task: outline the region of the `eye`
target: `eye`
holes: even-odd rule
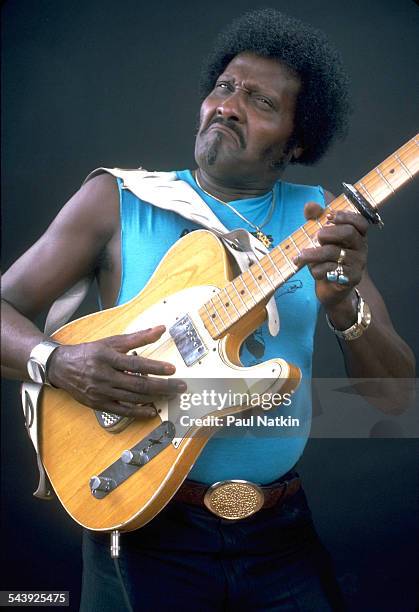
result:
[[[256,96],[256,99],[257,101],[262,107],[273,108],[273,104],[272,101],[267,98],[263,96]]]
[[[231,91],[233,90],[232,84],[226,81],[220,81],[216,83],[215,88],[216,89],[226,90]]]

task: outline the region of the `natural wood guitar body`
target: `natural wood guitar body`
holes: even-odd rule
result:
[[[63,343],[83,343],[164,323],[168,330],[187,314],[206,354],[187,366],[172,335],[167,331],[159,341],[139,351],[148,357],[172,362],[177,367],[176,376],[188,380],[188,392],[198,380],[232,380],[260,393],[289,393],[298,385],[301,375],[298,368],[278,358],[247,368],[240,366],[239,351],[243,342],[265,319],[267,298],[299,269],[293,260],[303,248],[316,246],[318,229],[328,224],[327,212],[343,210],[359,213],[378,223],[377,207],[419,171],[419,136],[416,135],[343,194],[337,197],[316,220],[309,220],[236,278],[220,240],[205,230],[196,231],[179,240],[169,251],[142,292],[127,304],[82,318],[61,328],[53,337]],[[153,398],[159,415],[152,419],[134,421],[119,433],[112,434],[101,427],[93,411],[75,401],[66,392],[45,387],[41,403],[39,432],[42,460],[55,491],[65,508],[76,521],[93,530],[133,530],[147,523],[168,503],[187,475],[212,433],[211,429],[178,432],[176,423],[176,437],[147,463],[130,475],[101,499],[96,499],[89,485],[90,477],[100,474],[105,475],[118,463],[124,450],[135,450],[152,437],[152,432],[170,417],[167,402]],[[241,411],[247,407],[231,404],[220,412],[221,416]],[[152,444],[160,444],[159,440],[152,439]]]
[[[43,392],[40,414],[40,439],[42,460],[55,492],[70,515],[81,525],[94,530],[132,530],[142,526],[153,518],[170,500],[185,478],[214,430],[200,431],[198,436],[190,435],[184,437],[176,449],[171,443],[159,454],[102,499],[96,499],[90,490],[89,480],[119,458],[123,452],[147,437],[167,416],[163,407],[161,414],[155,418],[135,420],[119,433],[111,433],[100,426],[93,411],[77,402],[67,392],[46,387]],[[185,236],[171,248],[142,292],[128,303],[81,318],[66,325],[52,336],[62,343],[73,344],[92,341],[113,335],[125,333],[159,324],[166,324],[186,312],[195,312],[217,289],[225,286],[233,277],[233,271],[221,242],[207,231],[199,230]],[[269,387],[271,391],[289,392],[298,385],[300,377],[299,369],[278,358],[251,368],[242,368],[239,358],[240,346],[249,334],[262,323],[266,315],[263,302],[242,318],[221,339],[213,339],[200,321],[198,330],[209,351],[198,364],[187,367],[167,332],[144,353],[153,358],[166,360],[175,364],[177,369],[176,376],[180,378],[215,376],[240,379],[249,376],[268,380],[270,371],[277,380],[275,388]],[[229,407],[221,415],[244,410],[240,407]]]

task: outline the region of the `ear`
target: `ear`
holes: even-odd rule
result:
[[[292,150],[292,154],[291,159],[298,159],[302,154],[304,150],[303,147],[297,146]]]

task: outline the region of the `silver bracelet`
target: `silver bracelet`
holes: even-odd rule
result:
[[[52,386],[48,379],[48,372],[47,374],[48,363],[53,353],[61,344],[51,340],[46,340],[36,345],[31,352],[27,364],[27,369],[29,376],[33,382],[40,384],[44,384]]]

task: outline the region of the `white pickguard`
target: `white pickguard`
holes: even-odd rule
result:
[[[277,393],[289,376],[289,367],[286,361],[279,359],[271,360],[250,367],[238,366],[229,361],[225,352],[225,339],[214,340],[207,331],[198,313],[199,308],[220,290],[215,286],[195,286],[176,293],[155,304],[133,320],[124,332],[129,333],[164,324],[167,329],[158,341],[150,345],[134,350],[139,355],[153,359],[168,361],[177,367],[175,377],[186,381],[187,387],[186,394],[202,394],[202,390],[215,387],[217,393],[223,394],[224,404],[222,409],[218,406],[211,405],[193,406],[193,417],[203,417],[209,414],[225,415],[232,412],[237,405],[237,394],[253,397],[257,394],[270,393]],[[206,348],[205,354],[191,366],[187,366],[168,330],[187,313]],[[192,431],[179,427],[180,408],[177,417],[173,412],[173,402],[165,398],[160,398],[153,402],[162,421],[169,420],[176,426],[177,435],[172,442],[177,447],[186,434],[193,435]]]

